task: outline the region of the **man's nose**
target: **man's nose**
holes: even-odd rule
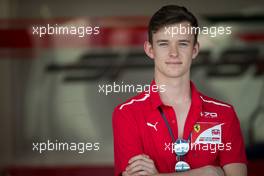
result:
[[[178,50],[177,46],[173,45],[171,46],[170,47],[170,51],[169,52],[171,53],[169,53],[171,57],[177,57],[178,55]]]

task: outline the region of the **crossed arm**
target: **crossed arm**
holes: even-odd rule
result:
[[[185,172],[160,174],[157,170],[154,162],[149,156],[142,154],[143,155],[138,155],[133,157],[129,160],[128,165],[126,169],[122,174],[124,176],[140,176],[144,175],[149,176],[149,175],[156,176],[202,176],[200,175],[207,176],[247,176],[247,169],[245,164],[241,163],[233,163],[225,165],[223,168],[214,166],[206,166],[188,171]]]

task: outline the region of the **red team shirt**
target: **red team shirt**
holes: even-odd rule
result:
[[[159,105],[162,108],[176,139],[178,138],[178,129],[176,116],[172,107],[163,104],[161,100],[158,92],[153,91],[141,93],[115,108],[113,115],[114,148],[115,168],[115,175],[119,175],[124,171],[128,164],[129,159],[135,155],[146,154],[154,161],[156,167],[160,173],[166,173],[175,172],[175,165],[177,161],[176,155],[173,151],[172,139],[170,135],[167,127],[158,109]],[[191,81],[191,94],[192,101],[184,127],[183,139],[189,140],[193,144],[199,144],[189,150],[184,159],[190,166],[193,169],[208,165],[223,166],[230,163],[246,163],[245,149],[240,127],[239,121],[233,107],[230,105],[205,96],[199,93]],[[150,86],[156,85],[154,80]]]

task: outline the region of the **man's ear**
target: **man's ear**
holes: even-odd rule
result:
[[[197,41],[193,48],[192,59],[195,59],[196,58],[198,54],[200,49],[200,45],[198,41]]]
[[[153,48],[152,44],[148,41],[145,41],[144,44],[144,50],[148,57],[152,59],[154,59]]]

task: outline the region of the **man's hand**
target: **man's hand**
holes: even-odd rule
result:
[[[205,166],[200,168],[192,169],[188,171],[182,172],[178,172],[162,174],[158,174],[158,176],[225,176],[224,173],[223,169],[221,167],[213,166],[207,165],[209,166]]]
[[[159,174],[157,170],[153,160],[147,155],[143,154],[132,157],[128,162],[128,165],[125,170],[122,174],[122,176],[143,176],[141,175],[148,176],[152,175],[167,176],[215,176],[225,176],[223,169],[220,167],[214,166],[210,166],[210,165],[184,172],[180,172],[163,174]]]
[[[221,167],[211,166],[210,165],[208,166],[203,167],[200,169],[202,169],[204,173],[203,175],[210,176],[225,176],[223,169]]]
[[[155,166],[154,161],[147,155],[143,154],[132,157],[129,161],[126,170],[127,171],[124,171],[122,175],[125,176],[131,176],[152,175],[157,174],[158,172]]]
[[[223,168],[224,171],[226,176],[238,176],[236,175],[243,176],[247,176],[247,168],[246,164],[242,163],[232,163],[225,165]]]

